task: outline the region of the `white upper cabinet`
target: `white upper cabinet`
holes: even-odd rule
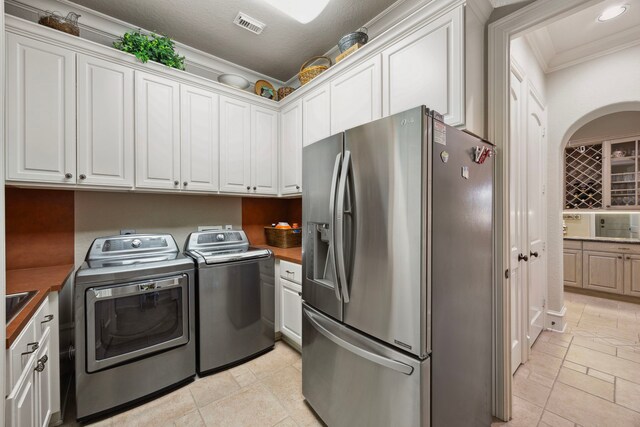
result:
[[[134,71],[130,68],[85,55],[79,54],[77,58],[77,180],[77,184],[114,186],[131,188],[134,184]]]
[[[444,115],[445,122],[450,125],[459,125],[464,123],[464,15],[464,7],[459,7],[410,34],[389,47],[382,52],[383,70],[383,116],[391,115],[420,105],[424,105]]]
[[[215,93],[181,84],[181,166],[182,188],[185,190],[218,192],[219,173],[219,96]]]
[[[179,84],[172,80],[141,72],[136,72],[136,112],[135,116],[136,150],[136,186],[142,188],[165,189],[180,189],[180,104],[179,100],[180,92]]]
[[[381,117],[381,102],[382,96],[380,83],[381,79],[381,62],[380,55],[376,56],[364,62],[348,72],[331,81],[331,135],[377,119]]]
[[[227,192],[249,193],[251,189],[251,160],[250,156],[251,148],[251,107],[249,103],[224,96],[220,96],[220,191]]]
[[[76,167],[76,92],[75,53],[66,49],[6,32],[7,99],[6,107],[7,139],[7,179],[51,183],[75,183]]]
[[[303,124],[302,119],[302,101],[300,100],[283,108],[280,113],[280,193],[284,195],[301,193],[301,180]]]
[[[278,195],[278,111],[256,106],[251,106],[251,192],[258,194],[267,194]]]
[[[331,135],[331,110],[330,91],[329,84],[324,84],[303,97],[303,145],[306,146],[312,143],[325,138]]]

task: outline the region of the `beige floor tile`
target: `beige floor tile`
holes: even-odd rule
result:
[[[555,344],[560,346],[567,347],[569,346],[573,338],[573,334],[571,333],[552,333],[553,335],[549,338],[548,342],[552,344]]]
[[[563,362],[563,366],[570,369],[586,374],[588,370],[587,366],[580,365],[566,360]]]
[[[551,412],[545,410],[542,415],[541,420],[541,424],[539,425],[544,425],[552,427],[574,427],[575,425],[573,422],[559,416]]]
[[[640,423],[640,413],[635,412],[585,392],[559,382],[556,382],[548,402],[546,409],[562,417],[586,427],[637,427]]]
[[[306,403],[302,394],[302,379],[299,371],[291,365],[263,379],[262,382],[278,399],[285,409],[298,424],[306,426],[311,425],[319,425],[319,421],[313,412]]]
[[[302,359],[299,360],[293,364],[293,367],[299,370],[300,371],[302,371]]]
[[[636,362],[636,363],[640,363],[640,352],[633,350],[627,350],[622,348],[618,348],[618,351],[617,356],[624,359]]]
[[[609,374],[604,373],[597,370],[593,369],[590,368],[587,373],[588,375],[613,384],[615,381],[615,377]]]
[[[572,345],[567,353],[566,360],[593,368],[600,371],[640,384],[640,364],[596,351],[583,347]]]
[[[200,409],[201,414],[206,426],[244,427],[245,426],[266,426],[270,427],[285,419],[288,415],[276,397],[261,383],[256,383],[232,395],[212,403]]]
[[[548,378],[555,379],[562,363],[562,359],[540,352],[533,350],[530,355],[530,358],[527,362],[527,367],[530,371]]]
[[[171,422],[197,409],[195,402],[189,390],[188,385],[173,392],[131,410],[115,416],[112,423],[113,426],[141,427],[146,426],[153,427]]]
[[[537,426],[541,417],[543,410],[542,408],[518,397],[514,395],[513,400],[513,418],[507,424],[502,424],[511,427],[533,427]]]
[[[290,417],[288,417],[286,418],[274,426],[275,427],[298,427],[298,424]]]
[[[89,422],[87,425],[86,423],[87,426],[96,427],[103,427],[112,426],[112,418],[106,418],[108,419],[101,420],[94,422]],[[65,425],[67,424],[62,424]]]
[[[614,392],[614,384],[567,368],[562,368],[558,376],[557,381],[574,387],[591,394],[613,402]]]
[[[616,382],[615,400],[617,404],[621,405],[630,409],[640,412],[640,385],[618,378]]]
[[[572,342],[572,345],[577,345],[583,347],[589,348],[593,350],[599,351],[606,354],[615,355],[616,353],[616,347],[610,345],[606,345],[596,341],[592,338],[576,336]]]
[[[300,354],[287,345],[281,342],[278,342],[273,350],[260,357],[246,363],[248,367],[258,379],[263,378],[294,363],[300,359]]]
[[[562,346],[550,343],[551,342],[542,342],[538,341],[534,344],[533,349],[553,356],[562,359],[565,355],[567,350],[567,346]]]
[[[245,387],[256,382],[257,379],[253,372],[248,368],[246,364],[244,364],[233,368],[229,370],[229,371],[236,381],[241,387]]]
[[[541,407],[545,406],[548,397],[552,389],[542,385],[527,378],[515,377],[513,381],[513,394],[529,402]]]
[[[198,410],[195,410],[181,417],[174,421],[173,425],[176,427],[204,427],[205,425],[203,420]]]
[[[202,407],[231,394],[239,390],[240,386],[229,371],[225,371],[200,378],[189,386],[191,392],[198,407]]]
[[[552,387],[555,380],[551,378],[541,375],[535,372],[533,372],[529,375],[528,379],[531,381],[535,382],[544,386],[548,388]]]

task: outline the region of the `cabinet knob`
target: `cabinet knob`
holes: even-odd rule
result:
[[[518,255],[518,261],[523,261],[527,262],[529,259],[529,257],[528,256],[521,253],[521,254]]]
[[[27,343],[27,348],[31,347],[32,348],[28,351],[21,353],[21,356],[24,356],[35,352],[39,347],[39,343],[37,342]]]
[[[45,355],[39,359],[35,368],[33,369],[37,372],[43,372],[46,366],[46,362],[48,361],[48,357],[49,356]]]
[[[86,175],[84,174],[80,174],[79,177],[80,180],[84,180],[86,179]]]
[[[53,320],[54,319],[54,315],[50,314],[51,315],[46,315],[43,321],[41,321],[41,324],[47,323]]]
[[[70,179],[73,178],[73,174],[69,173],[65,173],[65,177],[66,179]]]
[[[300,186],[298,185],[296,185],[296,190],[300,190]]]
[[[535,252],[530,252],[530,256],[533,257],[539,258],[537,257],[539,257],[539,253],[537,251]]]
[[[186,181],[185,182],[184,180],[183,185],[185,188],[188,184],[188,182]]]
[[[623,259],[623,257],[624,256],[620,255],[619,254],[618,259]]]
[[[253,190],[256,191],[257,189],[256,185],[255,187],[254,185]]]
[[[249,190],[252,188],[249,186],[247,186],[246,189]]]
[[[175,186],[178,186],[179,185],[179,181],[177,180],[175,180],[174,183]]]

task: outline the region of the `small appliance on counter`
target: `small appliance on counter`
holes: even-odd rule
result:
[[[98,238],[94,240],[81,267],[76,271],[74,292],[75,330],[75,363],[77,418],[83,420],[148,397],[195,377],[195,345],[194,262],[181,253],[171,234],[135,234]]]
[[[269,250],[250,247],[245,233],[241,230],[216,230],[190,233],[184,247],[185,254],[193,258],[197,265],[196,303],[197,309],[197,373],[207,374],[241,362],[273,349],[275,338],[275,275],[273,253]]]

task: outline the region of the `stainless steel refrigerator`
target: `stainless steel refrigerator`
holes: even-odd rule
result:
[[[302,348],[304,397],[328,426],[487,426],[491,424],[493,203],[494,150],[488,142],[444,124],[440,115],[421,106],[347,131],[303,147],[303,319]]]

